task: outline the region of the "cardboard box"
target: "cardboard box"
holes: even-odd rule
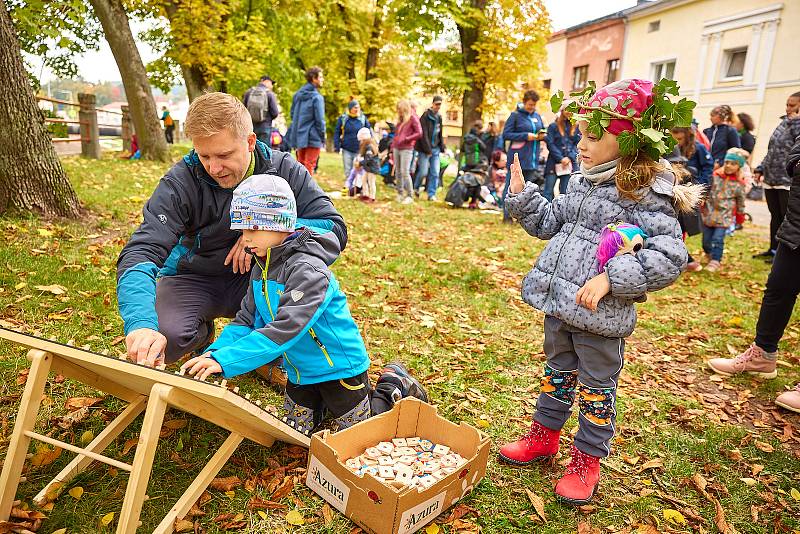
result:
[[[306,482],[307,486],[367,532],[375,534],[410,534],[422,528],[470,492],[485,475],[490,446],[489,438],[467,423],[455,424],[439,416],[435,407],[411,397],[398,402],[392,410],[334,434],[326,430],[315,434],[311,442]],[[392,438],[418,436],[449,447],[467,460],[465,465],[424,491],[420,491],[415,487],[397,489],[368,474],[360,477],[343,465],[344,460],[358,456],[368,447]]]

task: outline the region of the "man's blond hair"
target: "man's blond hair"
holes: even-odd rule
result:
[[[190,105],[185,119],[184,128],[185,135],[191,139],[198,137],[207,137],[218,133],[224,129],[241,138],[246,138],[253,130],[252,118],[243,104],[232,95],[220,92],[210,92],[197,97]]]

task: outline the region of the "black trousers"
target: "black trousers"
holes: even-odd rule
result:
[[[165,352],[166,362],[170,364],[189,352],[205,349],[214,331],[214,319],[222,317],[232,318],[238,312],[249,285],[249,274],[235,274],[231,272],[228,276],[208,276],[192,274],[169,276],[159,279],[156,286],[156,308],[159,324],[159,330],[167,339],[167,347]]]
[[[174,141],[173,136],[174,129],[174,125],[170,125],[165,127],[165,138],[168,144],[173,144]]]
[[[785,217],[788,208],[789,190],[779,189],[766,189],[765,187],[764,191],[767,204],[771,216],[770,225],[770,250],[775,251],[778,247],[778,243],[776,237],[777,232]]]
[[[767,352],[775,352],[778,348],[778,344],[791,317],[795,303],[800,292],[800,248],[792,249],[784,243],[779,243],[767,282],[761,306],[756,329],[755,344]]]

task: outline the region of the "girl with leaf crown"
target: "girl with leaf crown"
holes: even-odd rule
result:
[[[673,126],[690,126],[694,103],[685,99],[673,102],[679,91],[674,81],[662,80],[656,85],[646,79],[621,80],[596,91],[593,81],[585,90],[571,95],[574,99],[566,107],[581,131],[579,170],[571,176],[566,193],[549,202],[534,183],[525,184],[517,161],[511,167],[512,176],[507,201],[509,213],[532,235],[549,242],[521,286],[524,300],[544,313],[546,369],[531,429],[522,438],[501,448],[500,459],[518,466],[553,457],[558,451],[560,433],[577,395],[579,407],[579,427],[571,452],[571,462],[554,490],[563,502],[578,505],[590,502],[599,483],[600,458],[608,456],[615,431],[617,381],[623,365],[625,338],[633,332],[636,321],[635,302],[644,302],[647,292],[662,289],[674,282],[685,267],[688,258],[676,212],[691,210],[700,200],[702,185],[682,185],[662,155],[672,151],[676,142],[669,133]],[[562,107],[563,96],[559,91],[551,101],[554,112]]]

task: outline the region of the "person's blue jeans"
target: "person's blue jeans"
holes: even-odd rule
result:
[[[344,149],[341,150],[342,154],[343,163],[345,178],[345,183],[349,177],[353,167],[354,160],[359,155],[355,152],[351,152]]]
[[[567,187],[569,181],[570,175],[564,175],[558,176],[553,173],[548,173],[545,177],[545,181],[542,195],[550,201],[552,201],[554,197],[555,180],[559,180],[559,193],[563,195],[566,193]]]
[[[727,228],[723,227],[711,227],[703,226],[702,244],[704,252],[710,255],[712,260],[721,261],[723,256],[724,246],[724,241]]]
[[[419,152],[417,170],[414,182],[414,187],[415,191],[421,187],[423,178],[426,177],[426,190],[429,199],[435,196],[438,187],[439,173],[439,166],[440,148],[433,148],[430,156]]]

